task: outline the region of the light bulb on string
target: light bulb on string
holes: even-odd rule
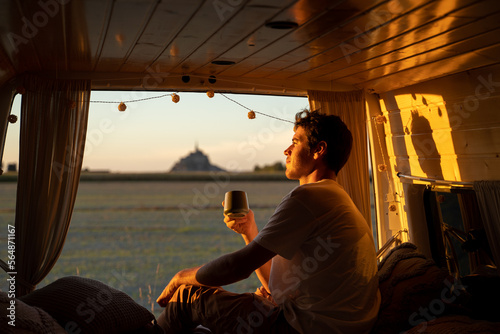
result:
[[[8,116],[8,121],[11,123],[16,123],[18,119],[19,118],[15,115],[12,114]]]

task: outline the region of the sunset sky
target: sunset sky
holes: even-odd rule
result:
[[[247,95],[226,95],[230,98],[247,107],[256,111],[256,119],[250,120],[247,116],[248,110],[216,93],[210,100],[205,93],[187,93],[179,92],[180,102],[173,103],[170,96],[143,101],[127,103],[126,112],[118,112],[118,103],[103,103],[91,102],[90,107],[86,146],[83,167],[93,170],[108,170],[114,172],[166,172],[181,158],[193,152],[196,144],[210,159],[211,163],[227,170],[253,170],[255,165],[271,164],[277,161],[284,162],[283,150],[290,145],[293,132],[293,124],[258,114],[262,113],[283,119],[293,121],[295,113],[308,106],[307,98]],[[128,101],[163,95],[165,92],[139,92],[92,92],[91,101]],[[20,122],[9,125],[3,159],[4,171],[8,163],[18,163],[19,132]],[[19,116],[20,112],[20,98],[16,97],[12,113]]]

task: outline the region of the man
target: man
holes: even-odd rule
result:
[[[284,152],[286,156],[286,177],[298,180],[300,185],[285,196],[264,228],[259,234],[251,211],[247,216],[236,221],[225,217],[227,226],[241,234],[246,244],[244,248],[230,254],[224,255],[200,267],[183,270],[175,275],[157,300],[160,305],[167,307],[157,321],[169,334],[193,328],[200,323],[215,333],[368,333],[376,319],[380,302],[374,244],[368,224],[341,186],[335,181],[338,173],[348,159],[352,145],[351,133],[339,117],[322,115],[317,112],[304,111],[297,114],[292,143]],[[254,270],[263,286],[254,294],[234,294],[217,287],[247,278]]]

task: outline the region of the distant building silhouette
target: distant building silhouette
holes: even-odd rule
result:
[[[173,172],[185,172],[208,171],[225,171],[217,166],[211,164],[207,155],[206,155],[199,149],[197,143],[195,146],[195,151],[191,153],[187,156],[183,158],[174,165],[170,171]]]

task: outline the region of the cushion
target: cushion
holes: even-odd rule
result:
[[[399,333],[423,322],[444,314],[449,303],[456,299],[450,291],[454,281],[447,271],[436,266],[434,262],[416,251],[416,246],[410,243],[404,243],[392,249],[379,265],[379,287],[381,295],[381,302],[379,316],[374,328],[373,333]]]
[[[130,297],[124,293],[96,280],[75,276],[70,276],[59,279],[48,285],[20,298],[26,304],[44,309],[69,333],[95,333],[119,333],[134,330],[143,327],[154,320],[154,316],[145,308],[137,303]]]
[[[0,291],[0,326],[2,333],[43,333],[66,334],[67,332],[58,324],[56,320],[43,310],[37,307],[33,307],[26,304],[20,300],[8,298],[8,293]],[[11,300],[15,303],[11,307]],[[12,308],[12,314],[9,309]]]

